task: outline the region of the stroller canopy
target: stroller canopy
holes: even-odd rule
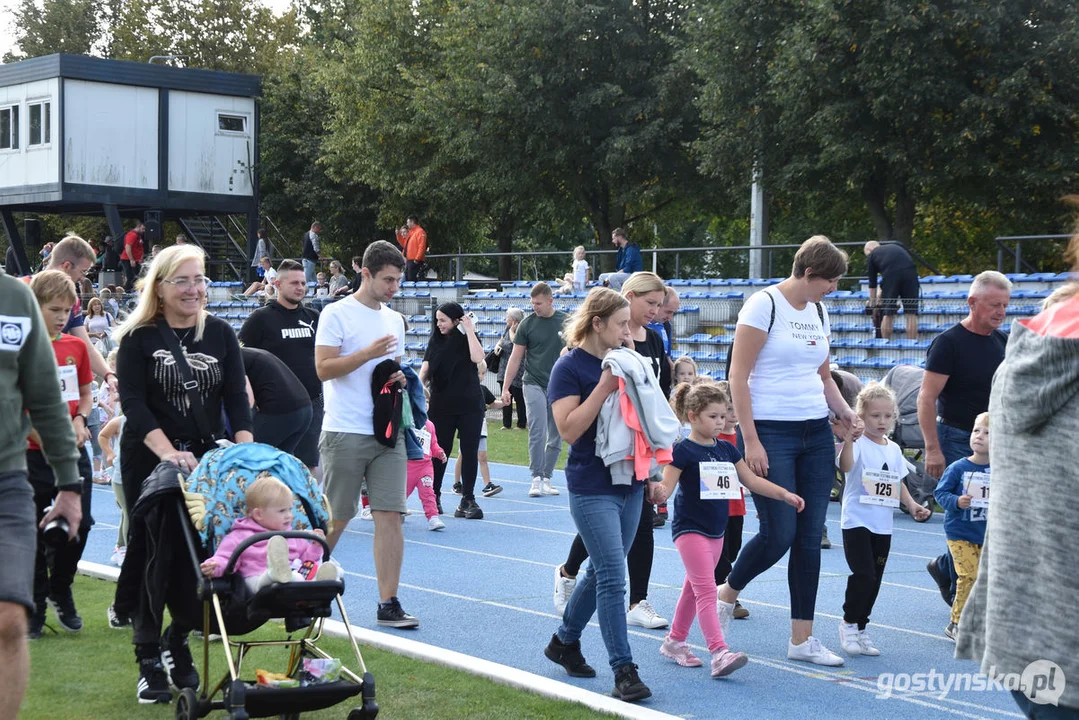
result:
[[[917,420],[917,401],[921,386],[924,370],[912,365],[895,365],[884,377],[882,383],[893,391],[896,397],[898,408],[898,416],[894,435],[897,443],[903,448],[924,449],[924,440]]]
[[[186,481],[185,498],[188,512],[204,546],[209,549],[216,547],[235,521],[245,516],[245,496],[247,485],[264,473],[272,474],[291,488],[296,498],[293,527],[297,530],[321,529],[328,531],[331,517],[329,509],[314,477],[303,463],[291,455],[268,445],[257,443],[245,443],[208,451]]]

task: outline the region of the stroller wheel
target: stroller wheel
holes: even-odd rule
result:
[[[196,691],[190,688],[184,688],[177,699],[174,716],[176,720],[196,720],[199,718],[198,705],[198,699]]]

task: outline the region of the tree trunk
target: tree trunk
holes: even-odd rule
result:
[[[878,240],[882,241],[891,240],[894,232],[887,206],[887,193],[884,181],[875,173],[866,182],[862,189],[862,196],[873,221],[876,231]]]
[[[893,229],[894,233],[894,239],[909,247],[911,243],[916,209],[915,200],[907,188],[907,184],[903,182],[896,191],[895,198],[895,217]]]
[[[499,253],[511,253],[513,249],[513,238],[515,227],[515,217],[510,213],[505,213],[498,221],[494,232]],[[515,280],[516,265],[515,258],[509,255],[499,255],[499,279],[503,281]]]
[[[612,205],[609,186],[601,182],[589,199],[589,217],[596,234],[596,244],[598,250],[607,250],[612,248],[611,239],[613,230],[621,226],[625,217],[625,206],[616,203]],[[615,254],[605,254],[600,256],[598,260],[592,264],[594,276],[598,277],[600,272],[610,272],[614,270]]]

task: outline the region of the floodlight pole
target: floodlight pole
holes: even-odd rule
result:
[[[750,241],[750,245],[758,248],[762,248],[766,225],[764,201],[764,192],[762,182],[762,173],[759,162],[754,164],[751,194]],[[763,278],[762,269],[763,249],[751,249],[749,253],[749,261],[748,278]]]

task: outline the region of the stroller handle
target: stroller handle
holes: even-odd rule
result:
[[[233,552],[223,573],[225,575],[231,574],[242,553],[248,548],[256,543],[264,541],[276,536],[301,539],[317,542],[324,547],[323,561],[329,560],[331,550],[326,539],[311,532],[290,530],[288,531],[270,531],[253,534],[241,542]]]

